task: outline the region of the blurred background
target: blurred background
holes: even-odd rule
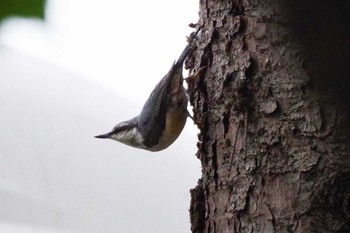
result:
[[[186,45],[186,37],[192,30],[187,24],[197,22],[198,2],[153,0],[148,1],[72,0],[1,0],[0,5],[0,161],[0,232],[26,233],[75,232],[138,232],[155,233],[190,232],[189,214],[190,196],[189,190],[195,186],[200,174],[200,162],[195,158],[197,130],[189,118],[184,131],[173,145],[166,150],[154,153],[132,148],[110,140],[99,140],[92,137],[108,131],[117,123],[137,115],[152,89],[168,70]]]

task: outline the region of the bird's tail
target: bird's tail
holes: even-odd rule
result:
[[[187,45],[181,54],[178,59],[174,64],[174,67],[179,68],[181,67],[182,69],[182,66],[185,60],[188,55],[193,49],[193,43],[191,43],[194,39],[196,37],[199,35],[200,36],[202,32],[201,28],[200,28],[195,32],[191,33],[190,37],[186,40],[188,40],[188,44]]]
[[[182,66],[184,62],[184,61],[189,53],[192,49],[190,45],[188,44],[183,51],[176,62],[175,61],[174,67],[178,68],[182,67]]]

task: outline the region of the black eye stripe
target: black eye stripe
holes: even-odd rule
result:
[[[118,133],[126,130],[131,129],[134,127],[132,124],[127,124],[119,126],[115,128],[114,127],[113,133]]]

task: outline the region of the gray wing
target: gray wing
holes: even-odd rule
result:
[[[151,147],[157,144],[162,134],[165,127],[165,123],[167,110],[169,101],[170,101],[167,95],[168,89],[175,72],[182,72],[183,63],[188,54],[190,50],[189,44],[183,51],[180,56],[178,60],[173,65],[170,70],[160,81],[153,90],[143,107],[143,108],[139,116],[138,125],[142,133],[145,140],[144,144],[148,147]]]

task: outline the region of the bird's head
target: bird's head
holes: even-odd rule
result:
[[[106,139],[112,139],[130,146],[138,148],[145,149],[146,148],[144,144],[144,139],[138,128],[137,123],[137,117],[127,121],[122,122],[116,125],[111,132],[104,134],[96,136],[95,137],[95,138]]]

